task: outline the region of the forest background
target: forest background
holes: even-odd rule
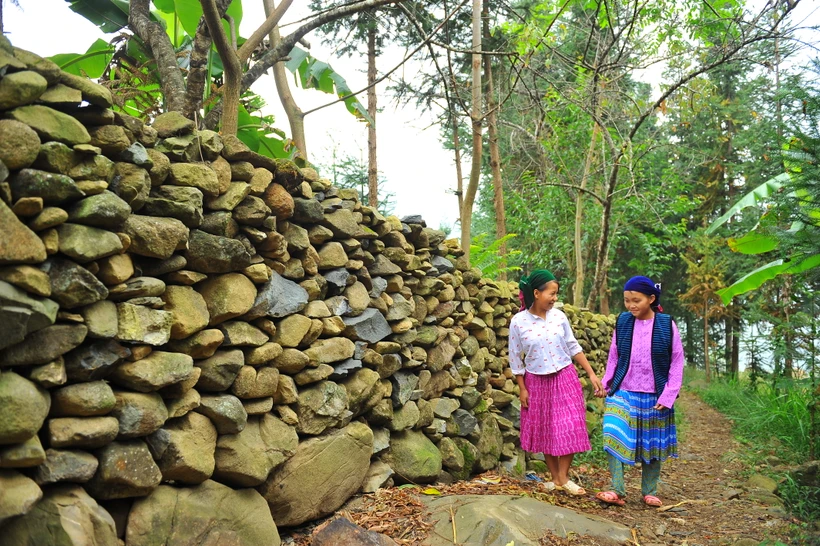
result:
[[[338,185],[358,188],[363,201],[386,211],[423,214],[432,224],[457,234],[475,264],[490,276],[513,279],[537,267],[549,267],[561,280],[563,301],[604,313],[619,312],[621,286],[630,275],[645,274],[663,284],[663,306],[681,326],[689,368],[702,370],[706,382],[718,376],[738,387],[722,403],[742,415],[750,392],[765,402],[759,414],[792,413],[802,440],[790,447],[803,459],[817,458],[817,288],[820,281],[820,64],[817,3],[798,0],[747,1],[739,0],[336,0],[131,0],[68,0],[77,17],[58,24],[86,45],[51,57],[66,70],[96,78],[116,92],[121,110],[147,119],[163,110],[177,110],[207,126],[235,134],[259,153],[312,165]],[[45,38],[37,26],[54,17],[39,1],[4,0],[0,23],[17,46],[48,54],[34,45]],[[101,38],[72,29],[82,16],[100,29]],[[762,420],[761,436],[773,422]]]

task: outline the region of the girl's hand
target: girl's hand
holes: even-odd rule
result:
[[[661,404],[659,403],[654,406],[653,405],[653,409],[658,410],[662,410],[669,409],[664,406]]]
[[[520,388],[519,397],[521,404],[521,408],[528,408],[529,398],[529,394],[526,388]]]
[[[601,398],[606,396],[606,392],[601,382],[594,373],[590,378],[591,384],[592,382],[594,396]]]

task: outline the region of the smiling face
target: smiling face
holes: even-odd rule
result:
[[[555,281],[550,281],[543,286],[543,290],[535,289],[534,292],[534,301],[533,306],[535,310],[549,311],[554,305],[557,300],[557,295],[559,287],[558,283]]]
[[[624,291],[624,303],[627,310],[637,319],[645,320],[654,317],[654,312],[651,307],[651,306],[655,300],[655,295],[648,295],[635,291]]]

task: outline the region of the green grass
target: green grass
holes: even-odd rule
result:
[[[729,417],[733,422],[733,433],[738,440],[749,448],[742,455],[750,470],[775,456],[788,465],[798,465],[808,460],[811,454],[811,444],[815,441],[815,453],[820,452],[820,443],[811,430],[809,408],[816,401],[813,396],[811,386],[808,381],[779,381],[776,387],[759,382],[755,387],[743,376],[737,380],[718,378],[708,384],[704,382],[702,373],[686,370],[685,383],[702,397],[704,401]],[[820,521],[820,493],[813,489],[799,486],[787,475],[773,473],[773,478],[785,478],[779,488],[779,493],[792,513],[801,520],[809,522]]]

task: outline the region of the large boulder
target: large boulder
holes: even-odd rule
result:
[[[433,483],[438,477],[442,469],[442,457],[437,447],[420,431],[405,430],[391,434],[391,444],[388,453],[382,458],[395,472],[402,480],[412,483]]]
[[[0,376],[0,445],[16,444],[25,441],[35,435],[42,426],[50,407],[50,400],[49,393],[23,377],[11,371],[1,371]]]
[[[234,490],[224,485],[208,480],[194,487],[179,488],[162,485],[148,496],[135,502],[128,517],[125,540],[128,546],[232,546],[253,545],[280,546],[278,531],[267,505],[261,495],[253,489]]]
[[[69,546],[91,545],[96,546],[115,546],[119,544],[114,521],[110,514],[99,505],[82,487],[74,485],[64,485],[51,488],[40,502],[26,515],[13,520],[3,527],[3,546],[30,546],[34,545]]]
[[[269,503],[271,513],[280,526],[294,526],[329,515],[337,509],[351,496],[359,490],[368,471],[373,447],[373,433],[366,424],[354,422],[342,429],[336,430],[327,435],[300,442],[294,455],[272,473],[259,489]]]

